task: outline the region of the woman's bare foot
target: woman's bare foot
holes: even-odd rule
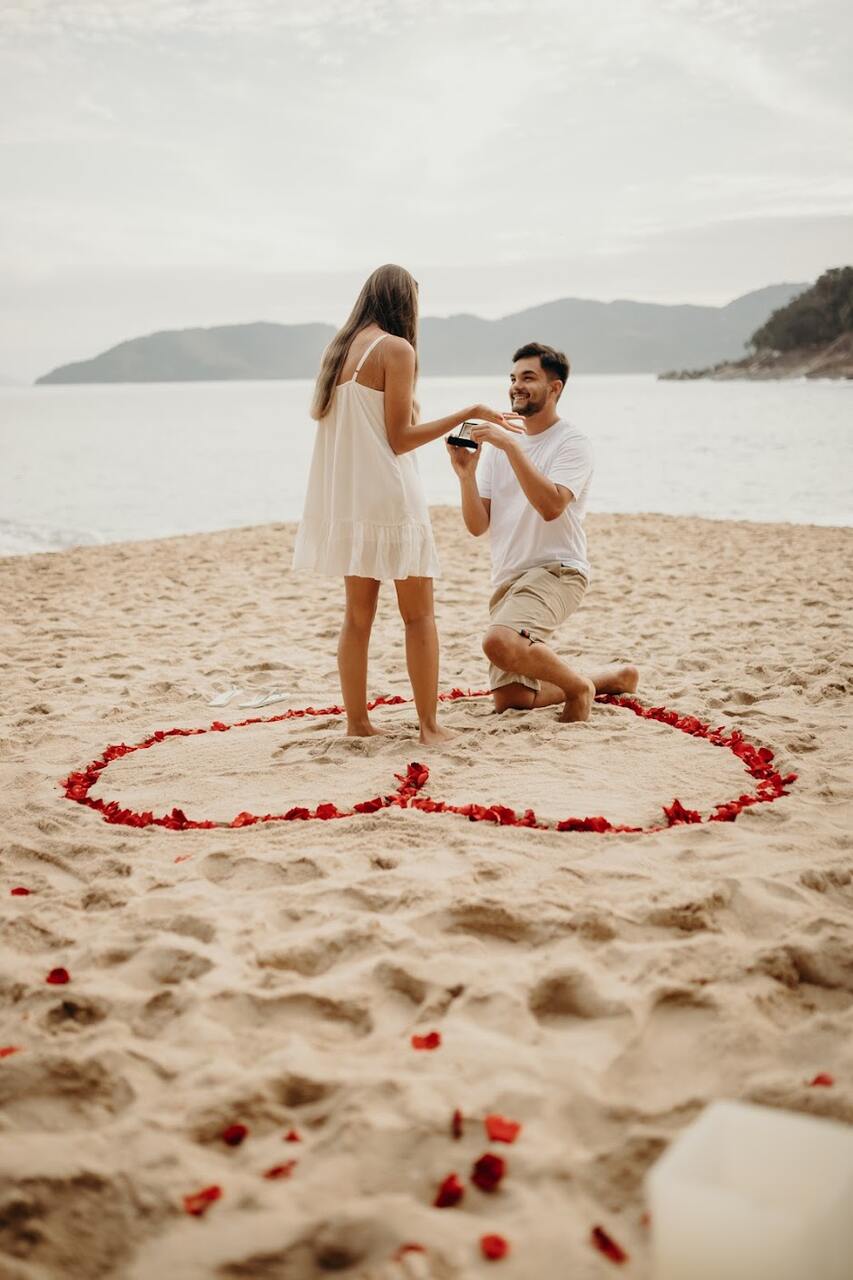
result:
[[[631,664],[609,666],[591,676],[596,693],[613,695],[624,694],[632,694],[636,691],[639,681],[639,671],[637,667]]]
[[[364,737],[383,735],[386,731],[376,727],[369,722],[369,719],[362,722],[347,723],[346,737]]]
[[[578,676],[578,687],[566,696],[563,711],[558,717],[559,722],[578,722],[588,720],[591,712],[596,691],[596,687],[591,679],[584,676]]]
[[[453,731],[444,728],[436,723],[428,727],[421,725],[419,739],[423,745],[432,746],[440,746],[456,738],[457,734]]]

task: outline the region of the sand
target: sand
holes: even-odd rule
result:
[[[646,1169],[711,1098],[736,1097],[853,1122],[853,787],[850,770],[852,531],[666,518],[597,516],[588,521],[596,580],[559,646],[582,665],[634,658],[642,668],[641,700],[741,731],[799,777],[787,796],[737,817],[639,835],[520,829],[397,807],[345,819],[185,831],[117,826],[64,797],[58,782],[115,742],[137,743],[157,729],[206,726],[338,700],[335,654],[341,587],[288,573],[294,528],[279,526],[0,560],[2,699],[1,1047],[20,1047],[0,1061],[0,1276],[7,1280],[307,1278],[337,1272],[362,1279],[608,1277],[614,1266],[590,1246],[590,1229],[600,1224],[631,1254],[623,1275],[649,1275],[642,1181]],[[329,801],[341,806],[391,792],[410,761],[428,764],[433,798],[534,808],[543,820],[604,814],[614,823],[654,827],[674,797],[704,814],[753,785],[734,754],[618,707],[598,706],[587,725],[557,725],[553,710],[494,718],[485,699],[449,704],[444,718],[460,735],[444,753],[419,747],[410,705],[377,712],[388,736],[348,742],[335,719],[303,719],[170,740],[114,761],[92,792],[130,808],[216,820]],[[486,669],[479,647],[488,590],[487,546],[466,536],[455,511],[434,512],[445,577],[437,584],[444,687],[482,688]],[[376,693],[409,695],[393,593],[384,590],[377,620],[369,686]],[[204,700],[230,684],[288,690],[288,702],[259,712],[208,709]],[[471,1163],[488,1150],[506,1158],[506,1178],[491,1195],[470,1185]],[[488,1142],[482,1119],[496,1112],[523,1125],[513,1145]],[[432,1208],[438,1183],[455,1171],[467,1188],[456,1208]],[[223,1195],[199,1218],[185,1213],[182,1197],[216,1184]],[[485,1261],[478,1242],[484,1233],[504,1235],[512,1250],[501,1262]],[[441,1048],[416,1052],[411,1035],[439,1030]],[[237,1122],[250,1133],[233,1149],[220,1136]],[[69,970],[66,986],[44,981],[55,967]],[[464,1114],[462,1138],[450,1136],[454,1109]],[[294,1158],[290,1177],[261,1175]],[[809,1085],[817,1073],[831,1073],[833,1086]],[[426,1247],[391,1260],[406,1241]]]

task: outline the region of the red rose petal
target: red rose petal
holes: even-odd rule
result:
[[[438,1189],[433,1205],[440,1208],[454,1206],[460,1202],[464,1195],[464,1187],[455,1173],[451,1173],[443,1180]]]
[[[231,1147],[235,1147],[240,1145],[248,1135],[249,1131],[248,1127],[244,1124],[240,1123],[234,1123],[226,1128],[221,1135],[222,1141]]]
[[[441,1035],[438,1031],[432,1031],[424,1035],[413,1034],[411,1038],[412,1047],[417,1050],[435,1050],[442,1044]]]
[[[0,1047],[0,1060],[1,1060],[23,1050],[20,1046],[7,1046],[3,1047]]]
[[[62,967],[57,967],[50,971],[45,980],[48,984],[57,985],[62,985],[70,982],[70,976],[67,970]]]
[[[291,1129],[284,1137],[283,1141],[290,1142],[301,1142],[302,1140],[299,1134],[295,1129]]]
[[[490,1114],[485,1117],[484,1124],[490,1141],[498,1141],[510,1144],[514,1142],[522,1127],[520,1123],[511,1120],[497,1114]]]
[[[506,1173],[506,1163],[502,1157],[487,1152],[477,1160],[472,1167],[471,1178],[473,1183],[485,1192],[491,1193],[495,1191]]]
[[[453,1139],[460,1139],[463,1134],[463,1115],[460,1109],[456,1109],[453,1113],[451,1125],[451,1131]]]
[[[298,1163],[295,1159],[287,1162],[273,1166],[265,1172],[263,1176],[267,1179],[289,1178]]]
[[[499,1260],[503,1258],[508,1254],[510,1246],[507,1240],[499,1234],[488,1234],[481,1236],[480,1243],[481,1252],[486,1259],[493,1260]]]
[[[810,1087],[832,1087],[835,1083],[835,1079],[830,1073],[823,1072],[816,1075],[809,1083]]]
[[[629,1258],[627,1253],[601,1226],[595,1226],[591,1233],[591,1242],[594,1247],[612,1262],[619,1264],[626,1262]]]
[[[220,1199],[223,1193],[221,1187],[217,1185],[211,1185],[195,1193],[183,1197],[184,1210],[189,1214],[195,1216],[200,1216],[204,1214],[211,1204]]]
[[[30,896],[31,890],[22,886],[12,887],[10,892],[11,896]]]

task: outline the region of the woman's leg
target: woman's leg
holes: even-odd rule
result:
[[[376,579],[348,576],[344,580],[346,597],[344,618],[339,638],[337,655],[343,699],[347,717],[347,736],[368,736],[381,732],[370,724],[367,709],[367,674],[369,641],[377,604],[380,583]]]
[[[420,740],[429,746],[451,739],[454,735],[438,726],[436,717],[438,682],[439,650],[434,615],[432,578],[410,577],[395,582],[399,610],[405,626],[406,661],[420,724]]]

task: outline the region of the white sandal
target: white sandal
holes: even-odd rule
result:
[[[234,686],[228,690],[217,695],[207,702],[207,705],[211,707],[224,707],[237,696],[244,692],[241,688]]]

